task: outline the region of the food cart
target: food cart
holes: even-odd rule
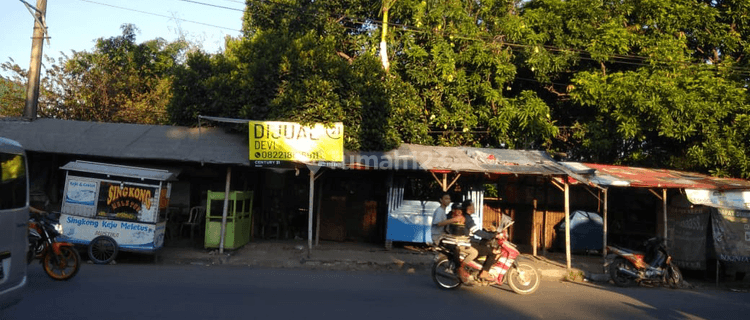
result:
[[[104,264],[111,262],[120,250],[133,252],[154,253],[163,246],[167,219],[167,211],[174,174],[166,170],[162,170],[82,161],[73,161],[60,168],[67,171],[60,220],[63,230],[63,238],[73,243],[87,246],[90,259],[95,263]]]

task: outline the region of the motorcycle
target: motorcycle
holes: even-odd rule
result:
[[[507,228],[514,223],[510,222],[502,230],[491,233],[500,234],[504,236],[496,237],[488,243],[497,254],[497,260],[489,271],[489,280],[484,280],[478,277],[482,267],[481,265],[487,257],[481,257],[475,261],[467,262],[466,267],[470,277],[467,282],[482,286],[496,285],[500,286],[507,281],[510,288],[518,294],[525,295],[534,293],[540,287],[540,276],[538,270],[531,264],[516,260],[520,253],[515,245],[507,240]],[[432,267],[432,279],[440,289],[455,289],[465,284],[457,274],[465,255],[457,250],[456,246],[471,245],[468,236],[454,236],[446,235],[439,242],[435,249],[438,253]]]
[[[48,276],[55,280],[69,280],[77,274],[81,264],[81,256],[71,243],[57,241],[56,238],[62,234],[62,228],[58,221],[38,213],[31,213],[28,225],[29,230],[28,243],[27,263],[30,264],[35,258],[39,260]]]
[[[615,246],[607,246],[607,249],[610,254],[609,272],[612,280],[617,286],[624,287],[631,286],[636,283],[657,283],[666,284],[673,288],[679,287],[683,282],[682,274],[677,266],[672,263],[672,258],[667,249],[665,239],[660,237],[656,237],[648,240],[644,243],[646,249],[645,253]]]

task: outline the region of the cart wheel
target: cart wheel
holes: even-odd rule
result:
[[[118,248],[117,244],[114,239],[108,236],[98,236],[92,240],[88,247],[88,253],[89,257],[94,263],[99,264],[107,264],[111,262],[116,256],[118,252]]]

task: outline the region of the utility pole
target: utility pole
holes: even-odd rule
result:
[[[32,48],[30,65],[28,77],[26,100],[23,117],[32,120],[36,119],[37,113],[37,105],[39,94],[40,73],[42,56],[43,42],[46,32],[46,23],[45,21],[47,0],[37,0],[36,7],[32,13],[35,19],[32,41]],[[31,6],[24,1],[23,2],[31,12]]]

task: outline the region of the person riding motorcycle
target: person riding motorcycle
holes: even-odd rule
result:
[[[504,233],[500,233],[488,232],[481,229],[481,227],[475,224],[471,216],[475,211],[475,210],[472,200],[466,200],[461,204],[464,210],[465,224],[468,229],[468,234],[471,240],[471,245],[478,253],[477,257],[485,256],[486,258],[482,266],[479,278],[483,280],[489,280],[490,277],[488,272],[496,261],[496,254],[493,249],[488,245],[493,239],[506,236]]]
[[[447,214],[446,219],[439,223],[438,226],[445,226],[445,235],[437,243],[441,241],[446,244],[453,245],[455,251],[454,258],[459,259],[461,252],[466,255],[463,261],[458,260],[454,262],[459,265],[458,271],[458,275],[463,283],[470,284],[470,275],[466,270],[467,264],[472,263],[474,259],[478,256],[478,251],[470,245],[468,238],[469,234],[465,224],[466,220],[462,203],[457,202],[452,205],[451,212]]]

